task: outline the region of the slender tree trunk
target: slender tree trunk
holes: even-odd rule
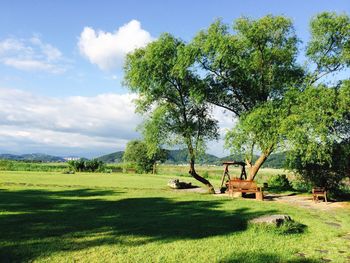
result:
[[[153,166],[152,174],[156,174],[157,172],[157,163],[155,162],[154,161]]]
[[[249,171],[248,180],[254,180],[259,170],[263,164],[272,152],[272,150],[270,150],[266,152],[268,153],[262,153],[258,159],[257,159],[253,165],[249,164],[251,163],[248,164],[249,168]]]
[[[214,187],[212,185],[209,181],[202,177],[198,174],[197,173],[195,169],[195,162],[193,157],[191,157],[190,162],[190,169],[189,174],[197,180],[207,186],[209,190],[209,193],[215,193]]]

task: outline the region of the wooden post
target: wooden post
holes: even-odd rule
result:
[[[225,163],[224,166],[225,164],[224,169],[224,171],[221,184],[221,188],[223,187],[225,180],[226,175],[228,178],[228,180],[230,180],[230,176],[228,170],[228,165],[230,164]]]

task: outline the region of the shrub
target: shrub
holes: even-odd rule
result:
[[[309,182],[304,180],[302,177],[298,176],[292,181],[292,185],[293,189],[299,192],[311,192],[312,186],[313,185]]]
[[[0,160],[0,170],[12,170],[13,168],[13,162],[12,162],[8,160]]]
[[[104,171],[106,167],[104,163],[103,162],[96,159],[90,160],[85,160],[82,159],[78,160],[74,160],[68,161],[68,165],[70,170],[77,172],[102,172]]]
[[[274,175],[270,177],[268,181],[269,187],[269,188],[281,191],[285,191],[293,189],[286,175],[284,174],[277,174],[279,175]]]

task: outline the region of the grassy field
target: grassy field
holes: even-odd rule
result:
[[[350,262],[350,208],[327,211],[306,209],[275,202],[260,202],[253,200],[231,199],[219,196],[170,190],[165,185],[172,176],[158,175],[108,174],[82,174],[66,175],[58,173],[36,172],[9,172],[1,171],[0,179],[0,262],[148,262],[324,262],[328,259],[334,262]],[[287,213],[295,220],[307,226],[305,233],[282,235],[274,231],[254,226],[248,223],[251,218],[274,213]],[[219,188],[220,178],[211,180],[215,186]],[[185,181],[194,181],[187,177]]]

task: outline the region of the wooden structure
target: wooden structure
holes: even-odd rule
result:
[[[227,182],[231,180],[231,178],[229,172],[229,167],[230,165],[237,166],[241,166],[241,173],[239,178],[240,180],[244,180],[248,178],[247,177],[245,167],[246,164],[244,162],[230,161],[226,161],[228,162],[223,162],[224,167],[224,171],[221,184],[221,188],[223,188]],[[226,178],[226,182],[225,180]]]
[[[314,187],[312,190],[313,200],[314,202],[318,202],[320,200],[317,198],[322,197],[323,197],[326,203],[327,203],[327,192],[325,188],[323,187]]]
[[[252,180],[247,180],[233,179],[228,181],[228,192],[231,197],[232,197],[234,192],[249,193],[255,193],[256,199],[262,201],[263,199],[263,192],[261,188],[257,186],[256,182]]]

